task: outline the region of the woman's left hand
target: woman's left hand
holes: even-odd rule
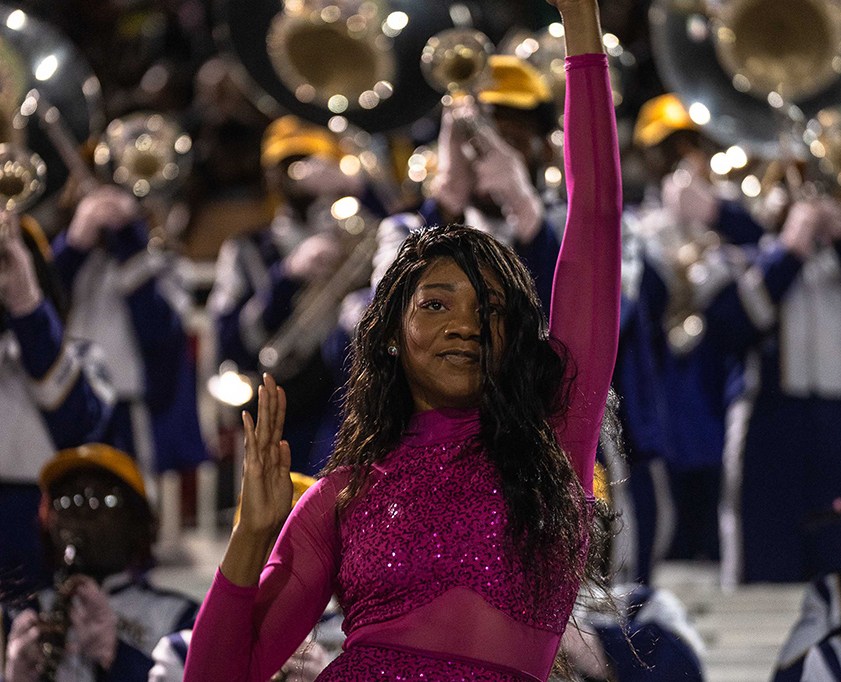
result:
[[[249,413],[243,412],[243,420],[245,436],[245,452],[242,479],[241,506],[238,527],[253,533],[274,535],[288,516],[292,505],[293,486],[290,476],[291,454],[288,442],[281,440],[283,431],[286,409],[286,395],[270,375],[265,374],[263,383],[258,390],[258,412],[256,426]]]

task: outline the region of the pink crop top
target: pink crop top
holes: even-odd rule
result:
[[[365,645],[478,663],[525,680],[547,679],[579,587],[569,567],[557,566],[558,580],[534,600],[531,581],[506,535],[506,508],[494,467],[475,445],[480,422],[476,410],[436,410],[415,415],[397,448],[375,470],[371,486],[337,522],[334,501],[346,482],[344,472],[333,472],[307,491],[285,524],[257,586],[240,588],[218,571],[202,606],[189,650],[184,679],[188,682],[267,680],[279,669],[317,622],[332,594],[337,594],[345,614],[346,651]],[[568,58],[564,148],[569,202],[567,223],[553,283],[549,333],[567,344],[577,370],[571,408],[555,432],[590,498],[596,449],[615,357],[618,334],[621,193],[618,149],[606,56],[593,54]]]

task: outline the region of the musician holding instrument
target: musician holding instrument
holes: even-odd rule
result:
[[[554,267],[563,228],[564,208],[554,200],[543,197],[541,176],[547,166],[557,161],[549,136],[559,128],[558,114],[549,88],[537,70],[527,62],[512,55],[489,55],[484,77],[478,81],[475,97],[456,98],[453,104],[443,107],[438,138],[437,166],[427,198],[414,210],[391,216],[380,225],[374,275],[375,282],[392,260],[400,243],[411,230],[427,225],[463,222],[488,232],[515,249],[528,266],[535,279],[541,301],[548,305]]]
[[[171,253],[156,247],[150,236],[150,221],[143,206],[130,191],[118,185],[97,185],[79,199],[68,226],[53,240],[56,266],[69,296],[68,328],[75,336],[100,345],[117,393],[117,404],[105,441],[135,456],[148,477],[169,469],[183,470],[192,468],[207,457],[199,426],[196,402],[195,373],[182,317],[187,305],[187,295],[178,282]]]
[[[543,312],[532,278],[515,252],[484,231],[459,224],[426,227],[411,233],[380,281],[355,335],[342,425],[326,472],[291,511],[290,447],[283,425],[288,399],[268,374],[259,390],[257,424],[244,412],[245,440],[241,513],[192,633],[184,681],[268,680],[311,630],[335,590],[344,613],[345,651],[318,676],[319,682],[367,682],[373,679],[523,681],[548,679],[582,579],[605,580],[589,557],[590,537],[597,546],[599,506],[592,495],[595,458],[612,373],[619,328],[621,182],[614,110],[596,0],[552,0],[566,24],[567,76],[564,147],[569,205],[563,248],[556,261],[549,319]]]
[[[68,338],[64,324],[66,310],[59,280],[53,266],[48,242],[37,223],[28,216],[2,210],[0,214],[0,403],[4,407],[0,411],[0,598],[8,598],[44,583],[44,562],[37,522],[37,514],[40,495],[37,484],[38,471],[59,447],[70,447],[102,436],[111,414],[113,392],[96,349],[90,344]]]
[[[838,341],[841,328],[841,260],[839,256],[841,203],[832,195],[807,191],[809,182],[800,187],[779,185],[758,200],[775,208],[751,211],[744,202],[724,196],[709,181],[708,165],[683,162],[661,179],[662,206],[641,220],[647,263],[640,284],[638,313],[658,357],[657,372],[673,463],[672,489],[679,492],[691,473],[697,474],[692,488],[684,487],[682,519],[696,523],[677,528],[676,538],[706,517],[702,531],[720,550],[722,582],[729,587],[744,582],[801,582],[840,568],[841,527],[833,510],[838,490],[841,433],[835,416],[841,408],[841,368]],[[639,140],[661,147],[679,132],[701,135],[685,112],[666,125],[664,117],[653,116],[638,128]]]
[[[634,507],[637,518],[637,563],[642,580],[649,582],[653,565],[665,558],[685,560],[718,560],[718,509],[725,424],[724,388],[728,372],[727,351],[718,335],[707,333],[705,307],[719,291],[736,277],[741,264],[722,257],[728,252],[718,249],[719,242],[743,242],[763,232],[740,203],[725,199],[710,181],[710,158],[721,148],[692,119],[677,95],[667,92],[643,103],[633,129],[633,146],[644,160],[647,173],[644,197],[639,205],[625,205],[629,236],[638,246],[635,262],[637,273],[624,301],[623,328],[617,365],[616,388],[625,398],[621,412],[629,459]]]
[[[148,574],[154,562],[152,552],[156,524],[146,491],[143,475],[132,457],[105,444],[91,443],[60,451],[41,469],[42,519],[55,584],[31,597],[31,603],[19,606],[11,622],[6,653],[5,682],[41,682],[64,679],[145,682],[154,663],[153,649],[164,636],[192,626],[198,604],[186,595],[157,587]]]
[[[332,290],[343,277],[340,268],[350,259],[348,246],[357,243],[355,236],[345,231],[333,214],[333,203],[346,196],[372,208],[370,215],[382,216],[382,211],[360,175],[345,174],[339,166],[344,155],[339,138],[327,129],[292,115],[283,116],[268,126],[263,137],[261,159],[267,193],[276,206],[271,225],[227,240],[221,247],[217,261],[216,278],[207,304],[217,335],[220,360],[233,360],[242,372],[258,374],[265,369],[274,375],[291,396],[287,435],[295,448],[295,470],[313,474],[328,457],[336,429],[336,404],[330,400],[340,383],[340,368],[344,359],[344,347],[332,352],[321,346],[336,324],[336,307],[306,309],[318,292]],[[274,341],[304,342],[295,357],[266,358],[274,352]],[[363,252],[356,281],[340,281],[338,285],[349,290],[367,281],[370,271],[370,256]],[[298,326],[294,321],[299,314],[315,316],[306,323]],[[369,231],[376,228],[376,219],[362,229]],[[319,327],[326,333],[319,337]]]

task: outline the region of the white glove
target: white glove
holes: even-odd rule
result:
[[[507,221],[513,225],[518,240],[525,243],[531,242],[539,231],[543,218],[543,203],[531,179],[522,155],[512,147],[491,127],[485,126],[476,134],[482,152],[473,163],[473,168],[476,178],[476,193],[488,196],[498,205]]]
[[[71,629],[68,639],[68,650],[82,655],[96,662],[106,670],[110,668],[116,655],[117,643],[117,616],[111,606],[107,595],[91,577],[74,575],[73,595],[70,612]]]
[[[469,105],[459,105],[455,108],[445,107],[442,114],[437,144],[437,167],[430,185],[430,193],[445,213],[454,216],[461,216],[469,202],[473,185],[473,174],[464,149],[468,142],[464,133],[464,126],[456,124],[456,118],[475,115],[475,108],[473,114],[465,108]]]
[[[139,202],[128,192],[112,185],[105,185],[95,189],[79,202],[67,232],[67,240],[70,245],[80,250],[88,251],[96,245],[102,231],[107,229],[116,231],[139,218],[141,214]]]
[[[6,650],[5,678],[6,682],[39,682],[40,678],[39,671],[44,660],[44,656],[40,643],[40,631],[38,614],[32,609],[27,609],[16,616],[12,622]]]
[[[295,181],[301,191],[312,196],[323,196],[340,198],[346,196],[360,196],[364,190],[364,180],[361,173],[350,175],[343,172],[335,159],[321,156],[311,156],[296,162],[296,169]]]
[[[43,295],[38,282],[32,256],[22,238],[18,218],[15,214],[3,212],[0,216],[0,301],[12,316],[19,317],[30,313],[43,301]]]
[[[334,272],[340,261],[342,252],[336,239],[328,233],[317,233],[300,243],[284,260],[284,266],[286,273],[291,279],[308,282],[325,278]]]
[[[780,240],[787,250],[804,260],[810,257],[814,252],[824,218],[824,214],[819,202],[813,201],[798,201],[791,206],[782,228],[780,236]]]
[[[711,227],[718,216],[720,203],[713,186],[707,181],[698,175],[686,169],[680,169],[662,179],[661,196],[664,207],[670,210],[675,217],[687,224],[698,223]]]

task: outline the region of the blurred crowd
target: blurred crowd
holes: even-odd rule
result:
[[[34,0],[0,7],[7,26],[0,34],[0,94],[4,121],[0,246],[0,594],[5,631],[4,681],[61,679],[60,668],[92,680],[178,680],[196,605],[190,598],[158,589],[149,580],[164,473],[182,475],[186,517],[195,511],[194,470],[206,461],[236,479],[239,409],[254,410],[260,375],[269,371],[288,394],[286,433],[300,480],[317,474],[330,452],[340,415],[347,345],[373,290],[406,234],[423,225],[457,221],[485,230],[513,247],[528,266],[545,303],[564,229],[565,199],[558,131],[562,126],[563,80],[526,49],[543,30],[544,3],[461,3],[496,46],[475,86],[434,95],[435,106],[399,114],[410,121],[393,130],[380,121],[370,130],[309,103],[293,108],[271,96],[245,51],[264,52],[266,45],[236,43],[242,17],[206,0]],[[659,74],[648,28],[649,2],[603,1],[603,23],[613,65],[625,189],[622,331],[615,376],[624,451],[605,440],[599,492],[617,514],[611,562],[625,627],[583,606],[563,648],[586,680],[703,679],[703,648],[679,601],[656,585],[656,566],[666,560],[717,563],[724,588],[759,582],[809,582],[802,620],[779,656],[778,680],[818,679],[837,662],[837,577],[841,567],[841,201],[835,171],[785,144],[770,159],[712,132]],[[44,98],[62,99],[66,90],[26,72],[48,51],[74,60],[89,110],[66,110],[75,161],[55,143],[55,126],[32,115],[20,126],[23,95],[36,84]],[[341,644],[340,615],[332,604],[323,624],[277,679],[313,679]],[[18,49],[10,38],[21,9],[43,39]],[[234,484],[217,490],[218,521],[228,524],[236,504]],[[50,170],[39,176],[19,147],[40,153]],[[631,654],[627,634],[652,645]],[[15,185],[22,173],[42,186]]]

